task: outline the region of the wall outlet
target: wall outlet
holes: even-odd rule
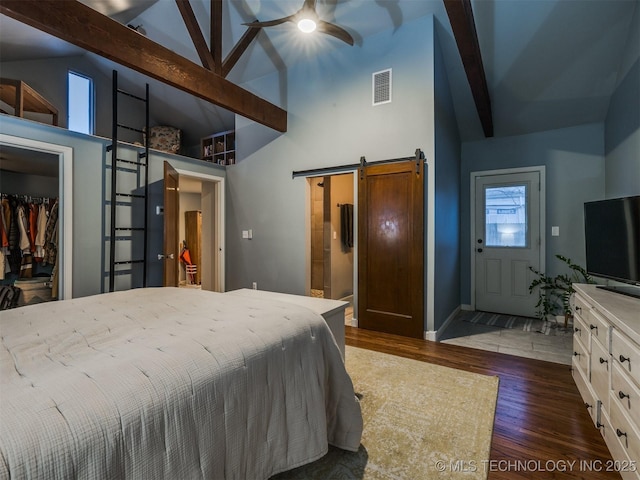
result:
[[[252,285],[252,289],[257,290],[257,282],[253,282]]]

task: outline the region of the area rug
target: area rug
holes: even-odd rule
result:
[[[271,480],[323,480],[338,479],[393,480],[458,479],[485,479],[490,450],[498,388],[498,377],[486,376],[390,355],[346,346],[346,367],[352,378],[356,392],[360,398],[364,423],[363,435],[359,452],[353,453],[331,448],[326,456],[313,463],[275,476]]]
[[[551,322],[545,322],[536,318],[500,314],[475,311],[463,311],[459,314],[462,321],[478,325],[485,325],[508,329],[516,329],[529,332],[534,332],[549,335],[555,334],[558,324]]]

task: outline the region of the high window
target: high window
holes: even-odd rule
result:
[[[92,79],[83,75],[70,71],[68,73],[68,129],[74,131],[87,134],[94,134],[94,104],[93,81]]]

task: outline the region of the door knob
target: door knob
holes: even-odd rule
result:
[[[480,253],[484,250],[482,248],[478,248],[477,251],[479,253]]]

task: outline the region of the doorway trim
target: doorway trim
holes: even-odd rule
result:
[[[180,177],[185,177],[199,180],[204,183],[210,183],[214,184],[215,206],[215,212],[214,227],[216,232],[215,236],[215,240],[213,248],[216,253],[214,255],[216,264],[218,265],[216,279],[221,292],[225,292],[225,228],[225,194],[226,190],[225,183],[225,177],[218,176],[181,169],[176,169]]]
[[[358,202],[356,201],[358,194],[358,176],[355,171],[345,170],[335,171],[327,169],[328,174],[302,176],[298,175],[296,176],[305,179],[305,284],[305,295],[310,297],[311,293],[311,222],[312,212],[310,179],[322,179],[326,176],[353,173],[353,191],[354,197],[353,218],[354,226],[357,226],[358,216]],[[353,298],[352,302],[353,306],[353,313],[351,321],[351,326],[358,327],[358,267],[358,229],[354,227],[353,236],[354,245],[353,248]],[[322,168],[317,171],[324,171]]]
[[[60,236],[58,244],[62,246],[59,250],[61,259],[60,263],[58,294],[59,299],[70,299],[73,295],[73,227],[73,151],[71,147],[3,134],[0,134],[0,144],[15,147],[52,154],[58,156],[58,177],[59,209],[62,213],[59,217],[59,228]]]
[[[537,166],[480,171],[470,172],[470,236],[469,240],[470,264],[470,309],[475,311],[476,303],[475,266],[475,247],[476,231],[475,227],[476,219],[475,211],[476,179],[483,176],[502,175],[508,174],[537,172],[540,177],[540,251],[540,271],[544,272],[546,267],[546,190],[545,165]]]

